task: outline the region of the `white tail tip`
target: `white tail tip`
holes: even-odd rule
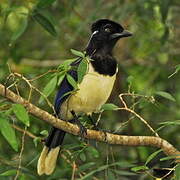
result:
[[[53,170],[54,171],[56,164],[57,159],[60,149],[60,147],[59,146],[55,148],[50,149],[50,150],[49,152],[49,148],[45,146],[43,149],[43,151],[41,153],[39,160],[38,159],[37,171],[39,175],[45,174],[48,175],[52,174]]]

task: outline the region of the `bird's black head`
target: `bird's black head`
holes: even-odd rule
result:
[[[132,35],[133,34],[125,30],[124,29],[121,25],[113,21],[106,19],[100,19],[93,23],[91,28],[92,34],[90,40],[86,49],[86,51],[88,55],[92,55],[93,53],[98,52],[105,54],[111,54],[113,48],[116,43],[120,38],[127,37]]]

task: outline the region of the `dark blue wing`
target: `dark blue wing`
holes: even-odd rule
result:
[[[57,116],[59,114],[60,108],[63,102],[68,98],[70,94],[64,95],[67,93],[73,91],[74,88],[73,87],[68,81],[66,77],[65,77],[59,87],[59,89],[56,95],[55,101],[55,105],[54,105]],[[70,74],[77,82],[77,71],[74,69],[78,69],[76,67],[79,65],[82,59],[81,58],[77,59],[75,62],[74,61],[71,65],[73,69],[68,72],[69,76]]]

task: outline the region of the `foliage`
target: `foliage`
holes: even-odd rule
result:
[[[119,64],[119,72],[113,93],[108,102],[102,107],[99,119],[96,114],[92,117],[98,120],[100,128],[127,135],[152,135],[148,128],[133,114],[129,114],[117,108],[122,107],[118,95],[122,93],[130,93],[123,98],[131,108],[147,121],[160,136],[169,141],[178,148],[180,148],[179,129],[180,109],[180,63],[179,38],[180,34],[179,21],[180,3],[176,0],[168,0],[160,1],[156,0],[112,1],[95,0],[83,1],[69,0],[71,1],[45,0],[12,1],[2,0],[0,6],[0,81],[8,86],[14,83],[10,88],[41,108],[53,113],[52,105],[57,88],[66,76],[70,84],[77,89],[88,69],[88,60],[83,51],[90,35],[90,24],[100,18],[109,18],[119,22],[134,34],[133,37],[119,42],[114,52]],[[67,134],[64,144],[61,157],[58,161],[56,170],[51,177],[38,177],[36,170],[37,159],[42,148],[41,139],[47,136],[48,125],[27,113],[24,107],[18,104],[13,104],[0,97],[0,130],[1,134],[0,139],[0,162],[0,179],[11,179],[16,175],[20,159],[22,159],[19,179],[71,179],[75,165],[75,179],[141,179],[155,179],[147,174],[155,167],[165,168],[170,166],[171,157],[166,157],[162,152],[146,147],[120,147],[99,143],[90,142],[86,143],[76,137]],[[77,56],[83,59],[78,69],[78,84],[68,75],[69,65],[75,60]],[[22,143],[23,132],[16,130],[13,125],[17,126],[22,130],[26,130],[35,135],[34,140],[27,136]],[[31,83],[31,87],[20,77],[8,75],[13,71],[22,74]],[[179,164],[175,168],[175,179],[180,179],[179,170]],[[42,91],[41,95],[37,90]]]

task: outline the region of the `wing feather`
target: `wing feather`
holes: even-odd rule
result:
[[[65,94],[74,90],[73,86],[69,83],[66,77],[66,75],[59,87],[59,89],[56,95],[54,107],[55,107],[55,110],[57,115],[59,114],[62,103],[71,95],[69,94],[65,95]],[[68,71],[68,74],[72,76],[75,80],[77,83],[77,72],[76,70],[82,59],[83,58],[78,58],[77,60],[72,63],[71,62],[71,67],[72,67],[70,71]]]

